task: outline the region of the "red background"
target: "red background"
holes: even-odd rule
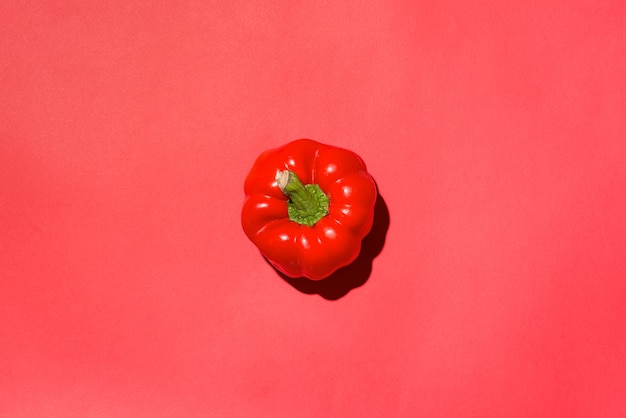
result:
[[[626,30],[626,8],[622,1],[421,1],[349,2],[235,1],[127,2],[2,2],[0,17],[0,415],[9,417],[52,416],[378,417],[383,416],[624,416],[626,412]],[[243,234],[239,221],[245,175],[259,152],[304,136],[353,150],[365,159],[383,198],[378,208],[371,274],[341,294],[308,294],[316,289],[295,287],[277,275]]]

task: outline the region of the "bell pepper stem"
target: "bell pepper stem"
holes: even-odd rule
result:
[[[322,218],[328,214],[329,199],[317,184],[311,184],[303,185],[297,175],[293,171],[287,170],[277,172],[276,179],[277,185],[285,195],[289,197],[288,206],[288,211],[290,220],[303,225],[313,226]]]

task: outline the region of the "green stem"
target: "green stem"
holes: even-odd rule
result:
[[[288,212],[290,220],[303,225],[312,226],[322,218],[328,214],[328,208],[329,200],[327,196],[317,184],[311,184],[303,185],[297,175],[288,169],[277,173],[276,182],[283,193],[289,197],[288,206]]]

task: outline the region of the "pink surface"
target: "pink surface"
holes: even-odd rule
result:
[[[76,416],[350,417],[621,416],[626,415],[626,33],[626,9],[621,1],[492,1],[280,2],[74,2],[2,2],[0,13],[0,415],[9,417]],[[366,161],[381,193],[374,236],[367,245],[369,258],[340,283],[319,288],[284,280],[265,262],[240,228],[243,180],[258,153],[302,136],[354,150]]]

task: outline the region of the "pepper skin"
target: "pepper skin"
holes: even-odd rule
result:
[[[307,139],[299,139],[278,148],[266,151],[258,157],[244,183],[245,199],[242,212],[242,226],[249,239],[255,244],[266,259],[279,271],[292,278],[303,277],[313,280],[324,279],[340,268],[353,262],[360,252],[362,239],[368,234],[372,226],[377,193],[375,182],[368,172],[362,159],[353,152]]]

